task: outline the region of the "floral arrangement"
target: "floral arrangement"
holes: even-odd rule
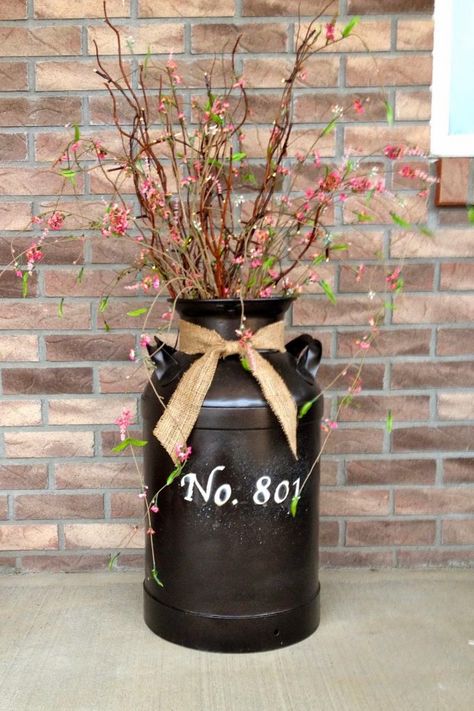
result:
[[[356,32],[359,17],[338,28],[335,17],[329,22],[320,21],[330,3],[306,27],[299,27],[293,64],[283,80],[280,99],[261,159],[254,157],[245,130],[253,120],[246,78],[237,72],[236,61],[240,37],[230,52],[230,69],[224,90],[215,91],[213,71],[203,75],[203,91],[192,97],[189,113],[184,106],[185,88],[178,61],[171,55],[163,66],[155,65],[151,54],[140,60],[135,78],[125,60],[121,34],[108,17],[104,2],[105,21],[117,40],[116,75],[102,60],[96,45],[97,70],[109,94],[119,147],[115,150],[81,134],[79,126],[54,167],[74,189],[82,174],[99,174],[111,196],[100,217],[85,221],[85,229],[105,240],[120,240],[134,246],[134,256],[128,268],[116,276],[135,294],[153,297],[152,304],[128,313],[134,316],[148,315],[159,297],[205,299],[295,297],[307,290],[321,290],[333,304],[337,301],[329,281],[319,274],[320,267],[332,259],[343,260],[348,245],[332,226],[334,210],[343,209],[345,225],[362,227],[388,213],[396,229],[428,231],[423,227],[414,227],[401,200],[388,187],[386,171],[371,155],[362,160],[348,153],[338,162],[322,159],[317,145],[334,131],[341,118],[366,112],[366,100],[360,96],[348,106],[336,106],[313,142],[303,150],[294,150],[293,123],[293,95],[299,81],[304,80],[307,60],[318,52],[334,47]],[[13,258],[12,267],[21,281],[23,295],[27,295],[29,278],[42,259],[44,243],[56,232],[68,229],[68,219],[78,217],[64,210],[60,197],[55,208],[33,219],[39,233],[28,249]],[[357,343],[360,360],[342,407],[362,388],[360,374],[364,356],[376,334],[389,300],[386,293],[395,294],[403,288],[402,262],[385,267],[385,292],[371,292],[375,309],[365,336]],[[400,160],[423,155],[417,148],[388,144],[383,152],[395,171],[421,185],[420,199],[425,199],[433,177]],[[117,420],[122,439],[116,450],[147,444],[129,437],[130,413],[125,410]],[[177,463],[166,484],[180,475],[192,451],[184,442],[177,453]],[[157,492],[151,498],[143,488],[148,512],[157,510]],[[159,68],[159,89],[149,89],[149,76]],[[338,424],[328,419],[322,423],[327,437]],[[145,355],[152,339],[145,332],[140,339]],[[356,270],[356,281],[364,280],[366,265],[360,264]],[[387,122],[394,121],[391,106],[384,101]],[[103,294],[99,309],[105,313],[109,294]],[[313,403],[305,403],[298,416],[303,417]],[[251,338],[242,322],[240,338]],[[386,424],[391,427],[390,412]]]

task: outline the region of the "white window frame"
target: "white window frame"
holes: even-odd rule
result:
[[[458,134],[449,134],[450,103],[451,91],[451,70],[453,31],[453,0],[435,0],[434,23],[433,76],[432,87],[431,138],[431,153],[441,157],[465,157],[474,156],[474,133]]]

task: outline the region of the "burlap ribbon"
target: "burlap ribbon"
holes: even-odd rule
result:
[[[219,359],[236,354],[246,358],[251,366],[251,373],[259,384],[267,402],[277,418],[286,436],[292,452],[297,459],[297,411],[295,402],[284,381],[269,362],[256,349],[284,351],[284,325],[282,321],[276,322],[260,329],[254,333],[248,342],[236,340],[225,340],[215,331],[184,321],[180,321],[180,350],[187,354],[204,354],[195,361],[183,375],[166,408],[154,430],[154,434],[175,463],[178,463],[177,447],[185,444],[197,420],[203,402],[214,377]]]

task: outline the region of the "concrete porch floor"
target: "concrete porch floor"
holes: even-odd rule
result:
[[[159,639],[142,622],[141,574],[133,573],[44,574],[0,577],[0,711],[184,711],[472,711],[474,707],[474,574],[473,570],[391,571],[348,570],[322,571],[322,620],[319,630],[309,639],[280,651],[245,655],[223,655],[184,649]]]

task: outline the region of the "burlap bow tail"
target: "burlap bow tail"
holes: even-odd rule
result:
[[[182,377],[164,412],[154,430],[154,434],[175,463],[179,462],[178,453],[179,447],[185,444],[196,422],[204,400],[215,374],[219,359],[236,354],[246,358],[251,368],[251,373],[259,384],[266,400],[279,422],[286,436],[293,454],[297,459],[297,411],[295,402],[284,381],[269,362],[256,349],[284,351],[284,325],[282,321],[276,322],[260,329],[254,333],[249,341],[237,340],[226,341],[215,331],[181,320],[180,327],[180,350],[187,354],[204,354],[189,367]]]

